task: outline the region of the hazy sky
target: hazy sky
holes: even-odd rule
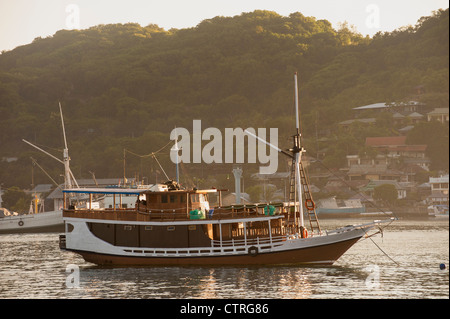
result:
[[[431,15],[432,11],[442,8],[448,8],[448,0],[296,0],[144,0],[0,0],[0,50],[11,50],[17,46],[30,43],[34,38],[51,36],[57,31],[63,29],[85,29],[95,25],[102,24],[136,22],[143,26],[153,23],[167,29],[193,27],[203,20],[220,15],[225,16],[232,16],[258,9],[271,10],[286,16],[293,12],[300,12],[306,16],[313,16],[319,19],[328,19],[336,29],[339,22],[347,21],[350,25],[354,25],[360,33],[372,35],[379,31],[391,31],[405,25],[414,25],[420,17]]]

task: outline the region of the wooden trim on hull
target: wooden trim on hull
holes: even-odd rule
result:
[[[185,257],[155,257],[133,256],[122,256],[102,254],[83,251],[73,251],[79,254],[87,261],[98,265],[117,266],[152,266],[173,265],[177,266],[188,265],[273,265],[306,264],[331,265],[354,244],[361,238],[359,237],[340,242],[318,246],[278,252],[261,253],[254,256],[249,254],[241,255]]]

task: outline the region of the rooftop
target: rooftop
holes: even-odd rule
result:
[[[449,114],[449,108],[435,108],[434,110],[426,114],[432,115],[435,114]]]
[[[355,110],[360,110],[377,109],[390,108],[391,106],[383,102],[381,103],[376,103],[368,105],[357,107],[352,109]]]
[[[390,146],[405,145],[406,140],[406,136],[393,136],[391,137],[367,137],[366,140],[366,145],[369,146]]]

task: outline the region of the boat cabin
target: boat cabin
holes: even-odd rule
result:
[[[175,220],[194,219],[203,219],[209,212],[211,215],[208,194],[217,192],[217,189],[207,190],[159,190],[155,191],[135,189],[111,189],[81,188],[79,189],[68,189],[63,191],[64,195],[64,211],[77,213],[88,212],[91,214],[118,213],[124,212],[129,213],[136,213],[149,216],[150,219],[171,219]],[[70,193],[70,198],[66,195]],[[203,216],[196,218],[193,216]]]
[[[135,247],[159,247],[168,248],[217,247],[249,245],[253,243],[281,241],[289,232],[289,225],[284,219],[283,206],[273,207],[266,204],[219,207],[210,207],[208,197],[212,193],[219,192],[215,189],[207,190],[177,190],[155,191],[132,189],[68,189],[63,191],[65,206],[63,212],[66,223],[70,224],[70,219],[84,219],[92,233],[97,237],[116,246]],[[132,195],[136,198],[135,208],[120,206],[124,198]],[[114,203],[111,208],[99,203],[106,196],[111,196]],[[74,198],[69,201],[68,194]]]

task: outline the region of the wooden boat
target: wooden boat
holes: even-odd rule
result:
[[[341,228],[324,234],[300,232],[289,206],[282,205],[273,208],[268,205],[241,205],[237,207],[223,207],[209,208],[208,197],[218,190],[176,190],[154,191],[131,189],[66,189],[64,194],[88,194],[91,199],[96,194],[112,194],[118,203],[121,196],[135,195],[139,204],[133,210],[118,207],[109,209],[77,209],[76,205],[64,209],[63,217],[66,225],[66,233],[60,237],[61,248],[81,254],[86,261],[101,265],[216,265],[295,264],[332,264],[348,249],[373,227],[375,223]]]
[[[210,207],[208,196],[219,193],[218,189],[198,190],[183,190],[175,183],[168,183],[166,188],[156,190],[134,189],[83,189],[77,188],[65,189],[63,217],[65,224],[65,233],[60,236],[60,248],[80,254],[86,261],[101,265],[123,266],[150,265],[251,265],[332,264],[363,236],[368,235],[369,231],[378,225],[389,220],[357,225],[351,225],[331,231],[321,231],[301,161],[301,156],[304,150],[300,145],[298,111],[296,111],[297,133],[294,137],[294,147],[286,151],[278,150],[292,159],[291,199],[288,203],[277,205],[244,205],[225,207]],[[90,203],[80,208],[70,198],[82,195],[91,202],[99,194],[109,194],[114,197],[115,207],[94,209]],[[137,203],[133,209],[120,207],[121,196],[136,196]],[[305,226],[304,215],[309,219],[309,229]],[[295,87],[297,96],[297,79],[295,75]]]

